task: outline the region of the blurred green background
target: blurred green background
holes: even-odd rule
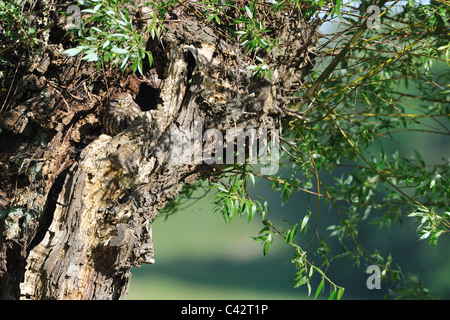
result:
[[[132,278],[127,299],[305,299],[304,292],[293,288],[290,282],[296,269],[289,263],[290,255],[289,248],[279,241],[275,241],[267,256],[263,257],[261,244],[253,240],[250,236],[256,236],[261,228],[260,219],[256,218],[249,224],[246,217],[237,217],[230,223],[226,223],[219,213],[214,213],[214,206],[208,202],[208,197],[194,201],[192,206],[178,212],[167,219],[157,219],[153,224],[153,236],[155,247],[155,264],[132,269]]]

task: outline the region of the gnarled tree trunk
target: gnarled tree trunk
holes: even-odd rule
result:
[[[112,299],[123,298],[127,291],[131,267],[144,263],[153,263],[153,246],[150,224],[160,209],[179,192],[183,183],[190,184],[218,169],[207,165],[217,159],[217,148],[235,146],[237,136],[252,129],[258,134],[280,129],[280,122],[287,116],[301,116],[286,107],[291,103],[290,96],[313,65],[312,49],[316,40],[316,24],[304,21],[300,12],[294,10],[288,15],[274,13],[272,29],[277,30],[281,50],[268,53],[264,58],[273,71],[271,80],[252,76],[248,67],[249,59],[237,43],[215,30],[184,7],[178,7],[165,17],[167,31],[159,41],[148,40],[148,47],[155,55],[155,69],[161,82],[159,87],[150,87],[148,78],[153,70],[146,69],[146,76],[121,73],[106,66],[101,70],[77,57],[71,58],[59,53],[73,45],[72,38],[65,36],[66,18],[60,14],[71,4],[39,1],[34,9],[35,24],[44,30],[36,44],[27,43],[9,48],[11,60],[3,63],[7,71],[2,79],[2,88],[7,88],[2,95],[0,146],[0,297],[4,299]],[[114,137],[106,135],[100,120],[108,96],[115,91],[129,91],[144,112],[130,127]],[[144,12],[151,15],[152,11],[136,10],[140,30],[146,29]]]

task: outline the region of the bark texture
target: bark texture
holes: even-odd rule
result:
[[[248,69],[249,59],[232,39],[225,37],[184,7],[175,8],[166,17],[166,32],[161,39],[147,42],[155,57],[155,69],[146,68],[144,76],[121,73],[111,67],[101,70],[76,58],[69,58],[59,52],[74,45],[65,34],[65,17],[60,14],[71,3],[36,1],[36,26],[49,26],[40,36],[38,43],[9,48],[10,58],[5,64],[1,110],[0,155],[0,298],[5,299],[121,299],[126,294],[130,277],[130,268],[145,263],[153,263],[153,246],[150,223],[165,204],[178,194],[183,184],[191,184],[197,179],[206,177],[216,169],[206,165],[208,158],[195,159],[195,155],[212,154],[217,141],[207,139],[198,144],[190,143],[200,127],[204,131],[211,128],[220,130],[231,142],[241,130],[278,130],[284,116],[301,116],[286,107],[293,102],[291,96],[313,65],[316,24],[305,22],[298,11],[273,16],[271,27],[279,33],[281,51],[274,50],[264,57],[272,69],[272,80],[253,77]],[[131,127],[114,137],[105,135],[100,120],[108,95],[117,90],[125,90],[131,93],[144,112]],[[158,86],[152,86],[149,80],[156,73],[161,82]],[[152,12],[136,9],[136,17],[141,17]],[[146,29],[146,20],[139,20],[141,31]]]

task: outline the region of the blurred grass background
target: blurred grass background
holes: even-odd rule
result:
[[[305,299],[304,292],[293,288],[291,281],[295,270],[289,262],[291,254],[288,247],[283,246],[279,238],[270,248],[268,256],[264,257],[261,244],[253,240],[250,236],[256,236],[262,227],[257,217],[249,224],[246,217],[237,217],[230,223],[226,223],[219,213],[214,213],[214,207],[207,198],[192,200],[193,206],[180,211],[166,219],[160,217],[152,224],[156,264],[131,269],[133,274],[127,299]]]

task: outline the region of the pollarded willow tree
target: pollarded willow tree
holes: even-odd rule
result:
[[[71,2],[17,0],[0,2],[1,29],[0,190],[0,284],[2,299],[118,299],[126,295],[132,266],[153,262],[151,223],[158,213],[173,210],[181,193],[188,196],[200,184],[214,190],[216,207],[227,221],[240,214],[262,221],[263,227],[256,240],[262,242],[265,255],[275,237],[280,237],[296,251],[291,261],[297,268],[293,284],[320,293],[329,285],[332,298],[341,298],[345,287],[325,273],[332,259],[320,227],[323,202],[333,208],[341,223],[328,228],[340,241],[344,256],[379,266],[382,276],[394,281],[400,278],[390,259],[363,247],[359,239],[358,226],[369,219],[383,226],[410,216],[418,220],[420,238],[429,238],[433,244],[449,232],[448,161],[425,163],[417,152],[415,159],[377,149],[402,131],[420,130],[426,133],[448,135],[448,67],[450,47],[446,39],[449,7],[445,3],[419,4],[412,1],[395,12],[398,2],[350,3],[319,1],[154,1],[99,0]],[[306,204],[296,219],[283,226],[273,223],[268,202],[248,196],[247,185],[267,178],[286,202],[295,191],[317,198],[317,209],[312,212]],[[134,101],[141,108],[136,120],[127,126],[114,125],[118,117],[130,115]],[[329,19],[338,19],[344,27],[326,35],[320,29]],[[332,182],[322,177],[339,171],[340,166],[349,169]],[[416,86],[417,93],[406,93],[401,87],[408,83]],[[321,279],[318,288],[311,288],[311,278]],[[121,91],[135,100],[117,99]],[[299,245],[306,237],[307,246]],[[419,101],[412,105],[407,99]]]

